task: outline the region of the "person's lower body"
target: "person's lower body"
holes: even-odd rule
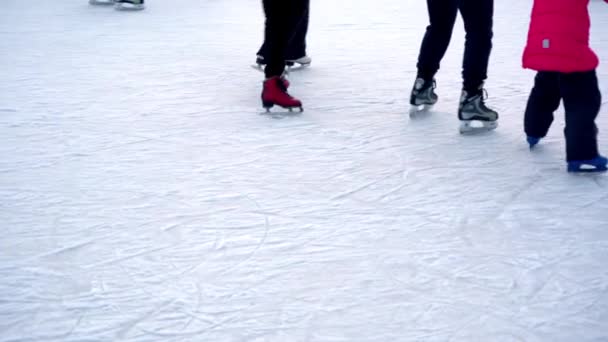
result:
[[[267,110],[275,105],[290,109],[299,107],[302,111],[302,102],[291,96],[287,91],[289,83],[283,76],[286,64],[285,58],[289,43],[295,35],[299,23],[308,7],[308,0],[263,0],[264,10],[266,17],[265,42],[268,53],[264,70],[266,79],[265,79],[261,96],[263,105]]]
[[[458,112],[458,118],[462,121],[461,132],[464,133],[475,129],[471,124],[472,120],[482,122],[482,129],[492,129],[496,127],[498,116],[496,112],[485,105],[485,93],[483,87],[487,74],[490,53],[492,48],[493,0],[449,0],[443,1],[427,0],[427,5],[430,23],[427,27],[421,46],[417,65],[418,73],[410,97],[411,106],[430,105],[436,104],[438,97],[434,92],[435,84],[434,78],[440,67],[440,63],[450,43],[455,22],[459,9],[464,22],[466,34],[466,39],[462,73],[463,79],[463,87]]]
[[[554,113],[558,108],[562,99],[564,104],[566,125],[564,132],[566,143],[566,159],[569,172],[602,171],[607,171],[608,160],[599,154],[597,140],[598,131],[595,121],[601,106],[601,99],[596,72],[591,71],[587,72],[564,73],[554,72],[538,72],[535,78],[535,83],[529,97],[524,117],[524,129],[527,141],[531,149],[535,147],[542,138],[546,136],[553,121]]]
[[[306,39],[308,31],[310,7],[310,0],[305,0],[305,9],[299,18],[294,18],[297,22],[297,27],[294,35],[290,40],[285,55],[285,59],[286,65],[290,66],[295,64],[304,65],[309,65],[312,61],[306,52],[307,50]],[[268,46],[266,38],[256,54],[256,63],[261,66],[265,65],[267,61],[269,52]]]

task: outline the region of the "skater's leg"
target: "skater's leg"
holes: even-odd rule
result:
[[[256,54],[256,56],[261,57],[263,57],[262,58],[264,62],[268,55],[268,50],[265,39],[264,41]],[[266,33],[265,36],[267,35]]]
[[[287,51],[286,55],[288,60],[293,60],[298,59],[307,55],[306,50],[306,39],[308,31],[309,20],[310,10],[310,0],[305,0],[305,8],[302,14],[301,18],[298,19],[298,23],[295,34],[290,41]]]
[[[490,53],[492,48],[493,0],[461,0],[459,6],[460,11],[464,22],[466,34],[465,41],[465,51],[463,59],[463,89],[460,101],[458,115],[461,122],[461,133],[478,130],[469,125],[471,121],[479,121],[483,123],[481,130],[497,128],[498,113],[485,104],[486,95],[483,88],[483,84],[486,79]]]
[[[601,94],[599,90],[597,77],[595,71],[561,74],[560,88],[564,104],[566,126],[564,131],[566,140],[566,153],[567,161],[576,161],[592,159],[598,157],[597,135],[598,131],[595,122],[597,116],[601,105]]]
[[[306,7],[306,0],[293,0],[289,1],[283,0],[264,0],[263,2],[266,15],[266,31],[265,40],[268,50],[267,64],[265,70],[265,74],[267,78],[283,75],[285,66],[285,55],[288,43],[294,35],[298,23]]]
[[[427,5],[430,23],[427,27],[426,32],[422,41],[417,65],[418,73],[417,77],[428,81],[432,79],[440,67],[440,63],[445,54],[450,42],[457,14],[459,0],[427,0]]]
[[[426,106],[434,105],[438,101],[438,97],[434,90],[435,84],[434,77],[440,67],[440,63],[446,52],[450,42],[458,10],[458,4],[460,0],[427,0],[427,6],[429,17],[429,23],[422,41],[418,58],[417,67],[417,76],[410,95],[410,103],[412,106],[412,114],[416,112],[421,105]]]
[[[265,20],[264,25],[264,40],[262,44],[256,54],[256,62],[259,64],[266,64],[265,60],[267,59],[268,55],[268,49],[266,41],[266,36],[267,38],[270,34],[268,31],[268,25],[267,20]],[[262,4],[263,5],[263,9],[266,14],[267,10],[267,5],[264,1]]]
[[[481,88],[483,83],[487,77],[489,59],[492,47],[493,27],[493,20],[494,0],[461,0],[460,6],[460,10],[464,23],[466,33],[465,44],[465,49],[463,61],[463,88],[469,94],[482,91]]]
[[[285,55],[289,40],[294,36],[298,21],[305,9],[305,0],[263,0],[264,8],[266,16],[267,34],[265,38],[268,49],[268,57],[267,64],[264,71],[266,78],[261,96],[264,107],[269,108],[274,105],[278,105],[290,109],[296,107],[302,108],[301,102],[288,94],[286,81],[282,76],[285,69]]]
[[[524,117],[524,130],[527,136],[531,138],[535,138],[539,139],[545,137],[554,119],[554,113],[559,106],[561,100],[560,89],[560,74],[556,72],[538,72],[535,78],[535,82],[528,99]]]

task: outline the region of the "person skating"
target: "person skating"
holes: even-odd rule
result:
[[[498,113],[485,105],[485,100],[487,96],[483,86],[486,79],[489,60],[492,47],[493,27],[493,15],[494,5],[493,0],[427,0],[427,5],[430,23],[427,27],[420,49],[417,66],[417,76],[410,95],[410,103],[414,112],[422,106],[428,107],[433,105],[439,100],[435,90],[435,76],[439,69],[442,60],[449,45],[458,11],[462,16],[466,33],[464,55],[462,69],[463,84],[458,111],[458,117],[461,122],[460,132],[464,133],[478,130],[471,123],[475,121],[482,122],[482,130],[493,129],[497,127]]]
[[[266,18],[265,37],[265,41],[268,50],[268,54],[264,70],[265,78],[261,98],[263,107],[268,110],[275,105],[291,110],[298,107],[302,112],[303,108],[301,101],[289,94],[287,90],[290,84],[284,76],[285,67],[286,65],[285,58],[289,42],[294,36],[300,21],[303,17],[308,7],[308,0],[263,0],[263,7]]]
[[[304,66],[309,66],[313,60],[307,55],[307,50],[306,39],[308,31],[310,6],[310,0],[305,0],[305,8],[301,18],[294,18],[298,22],[294,36],[290,40],[285,55],[285,61],[287,66],[290,67],[295,65]],[[266,40],[264,41],[256,54],[256,64],[261,68],[265,67],[269,52]]]
[[[527,44],[523,54],[523,67],[537,71],[534,85],[529,97],[524,117],[524,129],[529,146],[532,150],[548,132],[554,118],[554,114],[563,99],[566,125],[564,132],[566,143],[566,154],[567,168],[569,172],[593,171],[607,171],[608,159],[599,154],[597,140],[598,131],[595,121],[601,106],[601,97],[596,72],[600,60],[589,46],[590,28],[590,17],[588,11],[589,0],[535,0],[533,6]]]

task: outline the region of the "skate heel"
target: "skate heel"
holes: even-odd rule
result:
[[[529,147],[531,150],[540,142],[541,138],[529,136],[528,135],[526,139],[529,145]]]
[[[264,110],[265,108],[267,112],[271,110],[270,109],[274,106],[274,103],[270,101],[265,101],[263,100],[262,102]]]
[[[421,78],[417,78],[412,89],[410,96],[410,108],[409,113],[411,117],[417,116],[416,114],[430,111],[437,102],[438,101],[438,97],[434,90],[436,86],[436,83],[434,79],[430,80],[425,80]]]

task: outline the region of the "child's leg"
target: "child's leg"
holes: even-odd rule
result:
[[[566,139],[566,153],[567,161],[572,161],[589,160],[598,157],[597,136],[597,128],[595,124],[595,120],[599,112],[601,104],[601,95],[595,70],[587,72],[581,72],[565,74],[561,74],[561,93],[564,101],[566,126],[564,131]]]
[[[554,113],[557,109],[561,100],[560,91],[560,78],[559,73],[553,72],[538,72],[535,78],[535,83],[528,100],[524,118],[524,128],[525,132],[528,137],[539,138],[545,137],[554,119]]]

